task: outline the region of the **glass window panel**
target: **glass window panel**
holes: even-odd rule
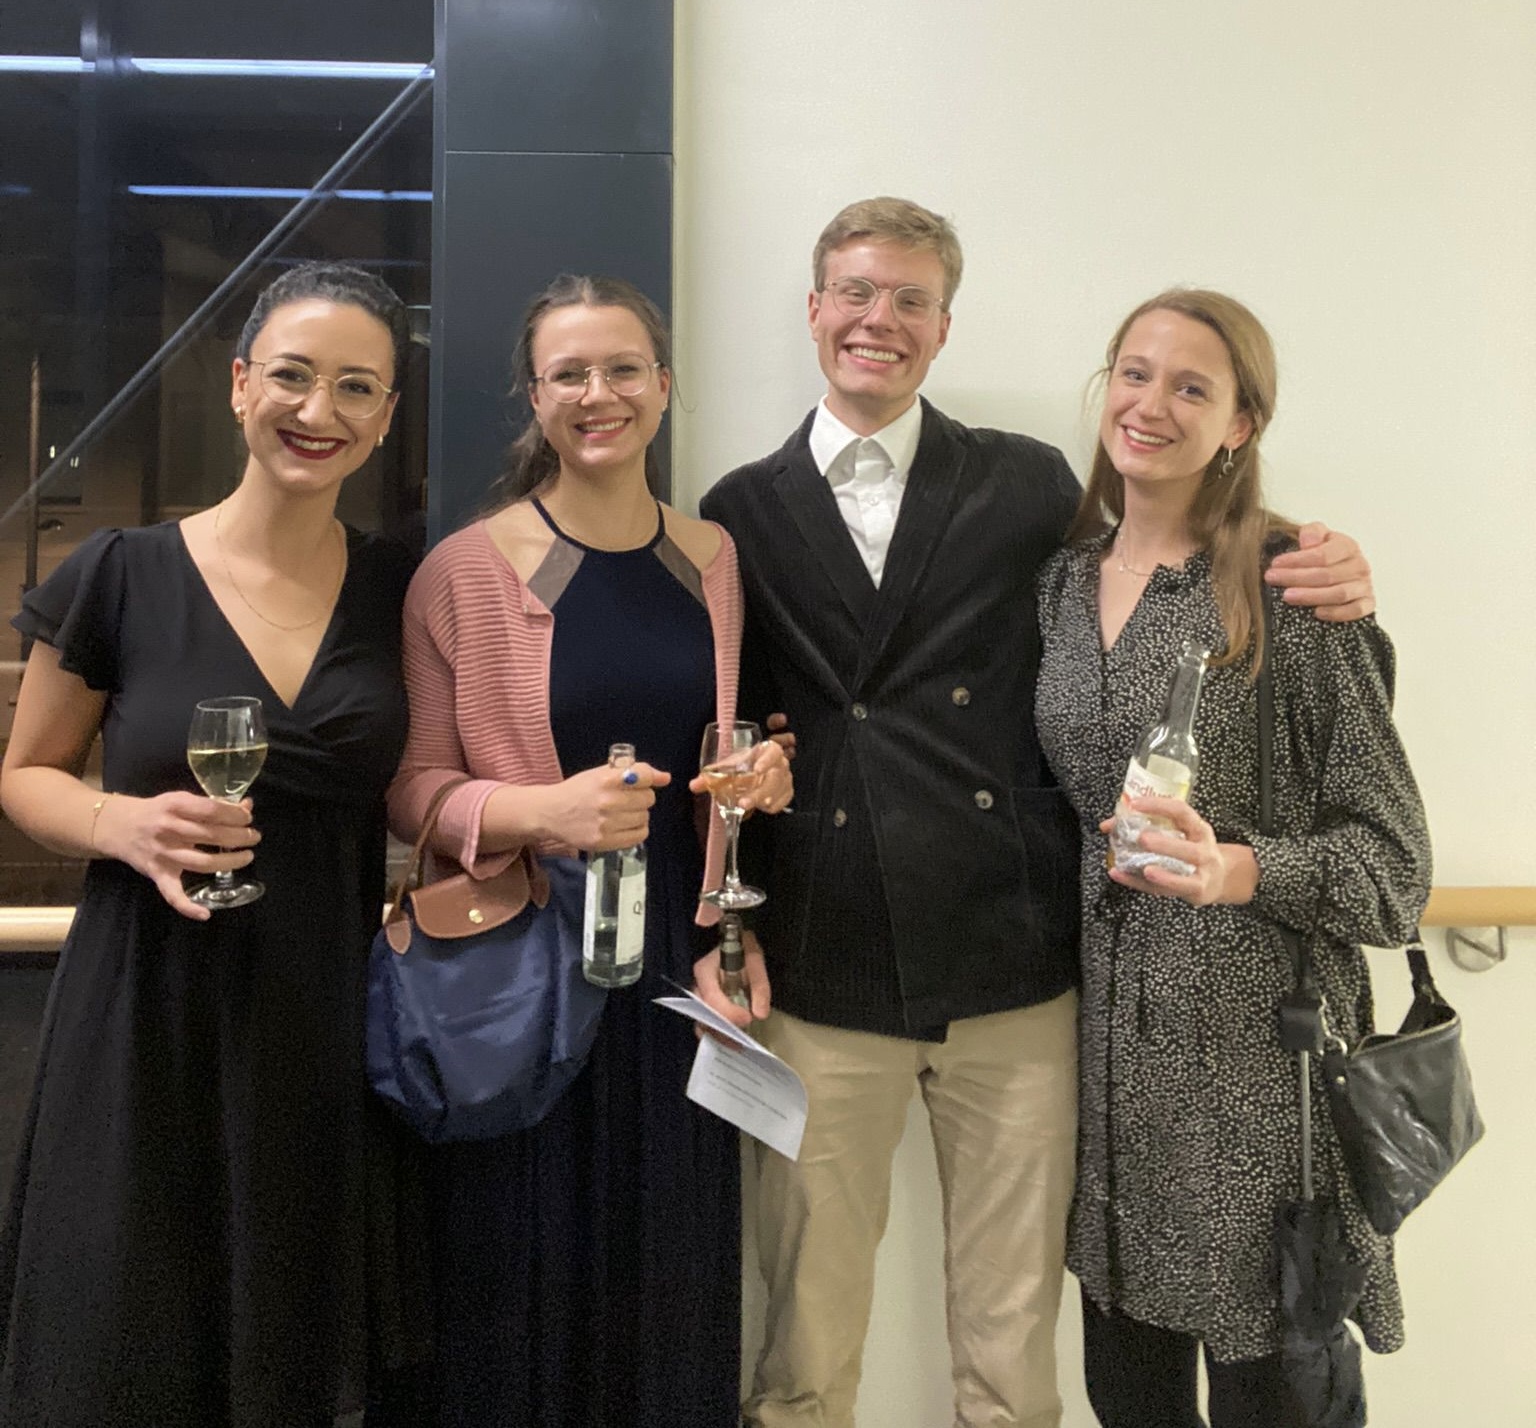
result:
[[[238,477],[243,456],[229,405],[230,362],[239,328],[257,292],[285,266],[316,256],[349,260],[380,273],[413,308],[423,338],[428,326],[431,203],[412,196],[430,193],[432,166],[431,105],[427,99],[342,186],[349,195],[327,201],[227,299],[206,328],[182,344],[160,373],[28,504],[29,472],[51,463],[287,213],[332,166],[402,89],[403,80],[160,75],[109,62],[115,55],[425,64],[431,59],[434,14],[418,0],[383,0],[366,11],[278,0],[263,7],[260,21],[194,0],[122,0],[109,11],[64,0],[49,6],[0,6],[0,54],[80,56],[92,44],[104,61],[92,73],[42,74],[0,69],[0,323],[0,514],[0,621],[15,615],[23,587],[46,576],[92,529],[178,518],[227,494]],[[422,540],[426,457],[426,351],[420,347],[406,370],[390,440],[345,487],[340,514],[352,524]],[[80,869],[32,845],[0,819],[0,905],[72,902]],[[8,735],[22,661],[21,639],[0,623],[0,737]]]

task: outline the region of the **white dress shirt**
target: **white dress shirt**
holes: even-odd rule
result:
[[[868,437],[860,437],[829,411],[824,398],[817,408],[809,438],[810,451],[819,470],[829,481],[846,525],[875,585],[879,586],[910,469],[917,450],[921,426],[921,403],[916,401],[890,424]]]

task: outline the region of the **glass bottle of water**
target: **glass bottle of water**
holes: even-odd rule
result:
[[[610,989],[631,985],[639,979],[642,969],[646,898],[646,864],[643,843],[633,847],[588,855],[583,932],[583,972],[587,981]],[[612,768],[627,768],[636,760],[634,747],[625,743],[610,746],[608,764]]]
[[[1199,756],[1193,730],[1203,678],[1211,651],[1199,644],[1188,640],[1182,646],[1163,718],[1143,736],[1130,760],[1121,797],[1117,803],[1108,852],[1108,865],[1134,873],[1156,865],[1176,874],[1189,875],[1193,866],[1176,858],[1143,850],[1138,841],[1141,832],[1150,827],[1169,832],[1175,831],[1169,820],[1131,809],[1129,800],[1152,795],[1187,800],[1198,769]]]

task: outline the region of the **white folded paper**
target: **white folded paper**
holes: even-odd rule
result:
[[[797,1159],[807,1116],[807,1096],[804,1084],[793,1069],[688,991],[683,996],[655,998],[657,1004],[704,1025],[732,1044],[724,1047],[711,1036],[701,1037],[687,1088],[687,1097],[792,1160]]]

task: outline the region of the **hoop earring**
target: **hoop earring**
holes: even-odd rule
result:
[[[1234,468],[1234,462],[1233,447],[1224,448],[1226,455],[1218,474],[1220,478],[1230,477]]]
[[[385,437],[383,433],[380,433],[376,441],[376,447],[381,449],[384,444]]]
[[[243,404],[234,408],[234,417],[238,426],[243,426],[245,415],[245,408]]]

